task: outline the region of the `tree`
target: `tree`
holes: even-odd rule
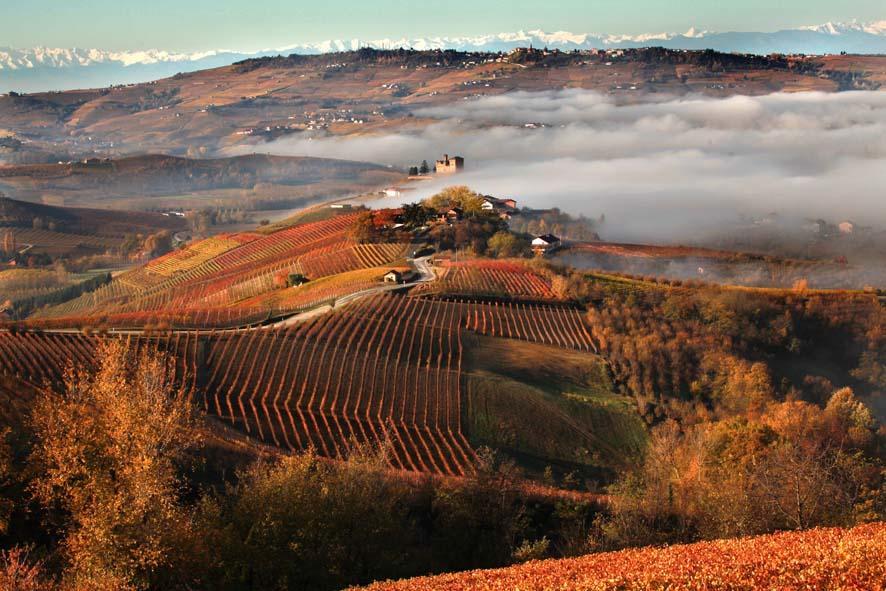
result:
[[[4,235],[3,246],[3,251],[8,255],[14,255],[16,252],[16,240],[13,231],[7,230]]]
[[[362,243],[367,243],[372,242],[374,230],[374,217],[372,211],[367,211],[359,214],[350,229],[350,236],[356,241]]]
[[[404,223],[409,227],[415,228],[425,225],[435,212],[432,209],[420,203],[408,203],[402,205],[402,218]]]
[[[433,501],[433,510],[437,518],[435,530],[436,538],[434,542],[438,553],[452,563],[462,565],[466,569],[510,562],[527,529],[526,506],[519,492],[519,470],[511,460],[504,460],[489,448],[479,448],[474,475],[461,482],[437,488]]]
[[[120,340],[100,342],[96,355],[97,369],[93,372],[78,367],[67,370],[62,393],[46,389],[36,402],[31,420],[36,441],[30,460],[40,469],[31,487],[37,499],[49,508],[59,508],[66,517],[62,551],[67,563],[65,578],[73,588],[97,589],[136,589],[185,585],[189,550],[196,547],[190,517],[177,498],[181,483],[175,466],[197,439],[191,425],[194,419],[190,400],[173,386],[172,364],[160,354],[145,352],[136,355]]]
[[[615,546],[658,543],[759,534],[785,528],[797,529],[827,525],[848,525],[882,518],[886,502],[882,464],[876,456],[865,456],[858,445],[868,445],[878,426],[867,410],[845,390],[836,392],[825,409],[802,401],[770,402],[762,412],[683,427],[670,420],[653,429],[645,462],[637,473],[625,475],[611,490],[614,511],[602,530],[608,542]]]
[[[425,200],[424,204],[429,207],[434,209],[454,207],[459,207],[467,214],[477,214],[483,212],[482,206],[483,200],[482,196],[465,186],[451,186],[445,188],[441,191]]]
[[[427,160],[423,160],[421,164],[419,169],[419,173],[423,175],[427,174],[431,171],[430,170]]]
[[[212,546],[220,549],[219,571],[213,579],[221,589],[329,589],[401,575],[414,543],[406,499],[409,489],[405,481],[389,476],[385,448],[357,447],[346,461],[331,463],[310,452],[282,458],[278,461],[257,463],[241,474],[238,483],[229,493],[208,506],[205,515],[213,531]]]
[[[509,231],[499,231],[489,238],[487,247],[493,256],[502,258],[520,256],[526,253],[528,249],[528,243]]]
[[[44,565],[43,561],[31,561],[28,548],[14,548],[7,551],[0,551],[0,589],[7,591],[48,591],[55,588],[43,575]]]
[[[9,527],[9,518],[13,508],[13,501],[5,494],[7,489],[12,483],[12,451],[7,439],[12,429],[8,428],[0,428],[0,492],[4,493],[0,498],[0,535],[6,534]]]
[[[418,176],[419,174],[419,168],[415,166],[413,166],[409,168],[408,173],[409,176]]]
[[[166,229],[157,233],[148,236],[144,243],[144,251],[151,257],[155,257],[160,256],[169,252],[172,250],[172,233]]]

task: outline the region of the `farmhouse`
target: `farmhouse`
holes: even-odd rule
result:
[[[391,270],[383,276],[384,283],[394,283],[398,284],[403,282],[403,273],[397,270]]]
[[[464,167],[464,159],[459,156],[453,156],[451,159],[448,154],[445,154],[441,160],[437,160],[435,170],[437,174],[454,174],[462,171]]]
[[[509,199],[500,199],[490,196],[485,196],[480,207],[485,211],[498,213],[501,218],[508,219],[514,214],[518,213],[516,200],[508,198]]]
[[[511,210],[516,209],[517,204],[516,200],[508,198],[509,199],[500,199],[490,196],[484,196],[481,208],[488,211]]]
[[[531,244],[533,252],[537,254],[545,254],[557,249],[561,246],[560,238],[552,234],[545,234],[534,238]]]

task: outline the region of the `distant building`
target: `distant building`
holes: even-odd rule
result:
[[[462,171],[464,167],[464,159],[459,156],[454,156],[450,158],[448,154],[445,154],[442,160],[436,160],[436,167],[435,169],[437,174],[454,174]]]
[[[561,240],[557,236],[550,234],[545,234],[534,238],[531,244],[533,252],[537,254],[545,254],[557,249],[561,246]]]
[[[513,214],[518,213],[516,200],[512,199],[500,199],[490,196],[485,196],[481,205],[481,207],[484,211],[495,212],[504,219],[509,219]]]
[[[384,190],[385,196],[393,198],[397,198],[401,197],[402,193],[400,188],[395,187],[391,187]]]
[[[485,196],[481,205],[482,209],[489,211],[509,210],[516,209],[517,204],[516,200],[508,198],[509,199],[500,199],[490,196]]]
[[[839,232],[843,234],[851,234],[856,230],[856,225],[851,221],[847,221],[839,222],[838,226]]]

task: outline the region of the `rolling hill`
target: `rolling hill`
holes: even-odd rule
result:
[[[14,228],[23,230],[34,227],[34,219],[39,218],[44,226],[54,225],[53,231],[112,238],[122,238],[127,234],[152,233],[164,230],[183,230],[187,225],[182,218],[155,213],[70,207],[64,207],[0,197],[0,228]]]
[[[206,207],[233,207],[241,209],[262,209],[296,207],[322,195],[326,198],[376,189],[402,178],[402,173],[378,165],[330,159],[250,155],[218,159],[193,159],[160,155],[145,155],[116,159],[91,159],[61,163],[0,167],[0,190],[19,199],[52,203],[59,205],[98,206],[132,210],[174,208],[179,210]]]
[[[0,114],[7,145],[0,157],[9,162],[55,162],[67,153],[78,157],[123,155],[135,150],[184,155],[190,150],[212,156],[232,147],[258,149],[266,141],[292,135],[300,137],[373,133],[382,130],[406,130],[426,124],[416,113],[423,107],[443,105],[483,95],[494,95],[517,90],[584,88],[611,94],[625,101],[637,100],[651,93],[679,95],[700,93],[712,96],[757,95],[776,91],[878,89],[886,80],[886,57],[849,55],[766,57],[699,51],[682,51],[657,48],[570,52],[520,49],[506,55],[480,52],[393,50],[366,49],[310,56],[301,55],[255,58],[222,67],[177,75],[154,82],[97,89],[0,97]]]

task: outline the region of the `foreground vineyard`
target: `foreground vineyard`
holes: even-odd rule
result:
[[[205,329],[171,333],[164,328],[149,334],[119,336],[138,346],[152,346],[168,351],[175,359],[180,383],[201,403],[204,410],[263,442],[289,450],[314,449],[326,457],[345,458],[354,443],[386,442],[391,465],[401,470],[463,476],[475,459],[463,425],[464,379],[462,375],[465,336],[470,332],[588,352],[595,348],[579,311],[558,306],[475,302],[403,295],[380,294],[364,297],[339,310],[284,327],[220,332]],[[0,333],[0,374],[25,383],[32,388],[59,381],[68,362],[89,368],[97,339],[109,337],[48,333]],[[153,315],[153,323],[165,319],[172,325],[216,326],[225,322],[262,320],[262,308],[235,308],[255,316],[232,318],[225,308],[205,309],[188,318],[189,311],[178,312],[175,318]],[[355,278],[343,282],[344,287],[365,284],[362,271]],[[130,313],[134,325],[144,313]]]
[[[267,442],[288,449],[314,448],[327,457],[344,457],[353,442],[388,440],[392,464],[400,469],[456,475],[463,474],[472,461],[472,453],[461,431],[461,398],[460,369],[462,352],[458,332],[460,326],[454,305],[397,296],[370,297],[341,311],[286,329],[253,331],[249,334],[221,335],[206,342],[207,411],[230,421],[246,432]]]
[[[598,554],[572,559],[539,561],[504,569],[470,572],[376,584],[369,587],[372,591],[460,591],[466,589],[482,591],[541,591],[566,590],[585,591],[667,589],[710,589],[733,590],[769,589],[816,589],[865,590],[883,589],[886,584],[886,523],[875,523],[847,529],[821,529],[658,548],[645,548]]]

